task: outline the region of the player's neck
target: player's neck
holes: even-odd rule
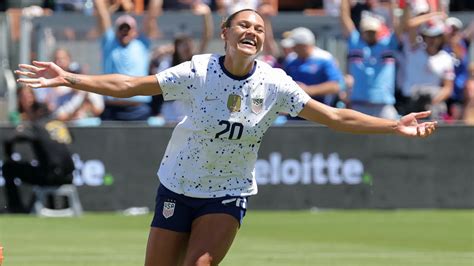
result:
[[[233,75],[239,77],[244,76],[248,74],[252,71],[254,64],[254,59],[252,58],[239,57],[239,58],[226,55],[224,58],[224,66],[227,71]]]

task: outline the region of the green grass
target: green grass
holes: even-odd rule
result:
[[[407,266],[411,265],[450,266],[474,265],[474,210],[438,210],[430,211],[412,210],[410,211],[374,211],[272,212],[250,211],[231,250],[222,265],[241,266],[284,265],[292,266],[303,265],[394,265]],[[108,265],[143,265],[144,252],[151,216],[128,217],[113,213],[88,213],[80,218],[38,218],[31,216],[0,216],[0,242],[4,247],[5,261],[3,266],[33,265],[38,266],[91,265],[95,266]]]

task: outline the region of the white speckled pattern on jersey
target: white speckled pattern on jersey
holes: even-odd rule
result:
[[[165,100],[182,100],[187,107],[185,111],[187,115],[175,128],[157,174],[164,186],[176,193],[198,198],[222,197],[226,195],[237,196],[246,196],[256,194],[257,188],[254,172],[254,166],[261,141],[265,132],[281,111],[296,116],[310,98],[295,82],[280,69],[273,68],[261,61],[257,61],[253,71],[246,77],[234,77],[223,69],[223,57],[208,54],[194,56],[192,60],[166,70],[156,75]],[[228,99],[231,94],[240,96],[241,100],[240,112],[231,112],[228,107]],[[251,108],[252,103],[259,108]]]

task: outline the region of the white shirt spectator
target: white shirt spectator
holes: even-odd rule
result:
[[[404,78],[404,82],[402,86],[402,94],[407,97],[412,96],[412,90],[414,86],[418,86],[431,87],[440,89],[442,85],[443,80],[454,80],[454,71],[453,58],[445,51],[441,50],[435,55],[429,56],[421,44],[414,48],[411,48],[409,42],[404,42],[404,67],[405,71]]]

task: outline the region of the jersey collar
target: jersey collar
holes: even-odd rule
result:
[[[253,74],[256,70],[256,66],[257,62],[255,60],[254,62],[252,70],[247,74],[243,76],[237,76],[230,73],[224,66],[224,62],[225,56],[220,56],[219,59],[219,64],[223,72],[230,78],[236,80],[244,80],[248,78],[253,75]]]

